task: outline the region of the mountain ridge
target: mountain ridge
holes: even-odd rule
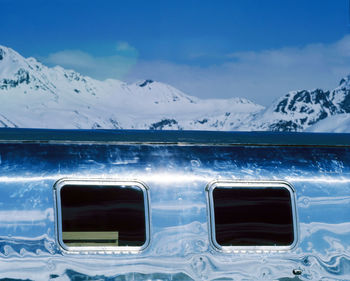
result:
[[[10,48],[0,46],[0,126],[4,127],[67,128],[75,128],[94,129],[98,128],[115,129],[150,129],[154,130],[167,129],[216,130],[261,131],[265,130],[276,131],[303,131],[307,129],[312,131],[312,126],[331,116],[350,113],[350,76],[345,76],[334,90],[326,91],[321,89],[292,91],[281,97],[266,108],[247,99],[237,97],[229,99],[202,99],[188,95],[169,85],[148,79],[129,84],[115,79],[109,79],[101,81],[83,75],[73,70],[68,70],[58,66],[50,68],[41,63],[34,58],[25,58]]]

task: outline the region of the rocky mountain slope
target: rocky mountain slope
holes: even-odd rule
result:
[[[169,85],[151,80],[147,80],[131,84],[111,79],[100,81],[82,75],[72,70],[67,70],[57,66],[50,69],[33,58],[25,58],[10,48],[0,46],[0,127],[63,128],[170,129],[220,130],[259,130],[290,131],[317,130],[319,122],[335,116],[344,116],[350,113],[350,76],[341,80],[339,86],[331,91],[325,91],[320,89],[295,91],[290,92],[276,101],[267,109],[244,98],[220,99],[201,99],[188,95]]]
[[[350,77],[342,79],[338,87],[332,91],[325,91],[321,89],[317,89],[310,91],[305,90],[297,91],[293,91],[282,97],[275,102],[268,108],[259,115],[258,122],[253,124],[257,129],[277,131],[302,131],[322,120],[330,116],[346,113],[350,113]]]

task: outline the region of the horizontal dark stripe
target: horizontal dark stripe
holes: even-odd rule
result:
[[[239,132],[217,131],[170,131],[148,130],[105,130],[101,129],[95,130],[85,130],[29,129],[7,128],[0,128],[0,142],[71,142],[106,143],[110,142],[123,143],[137,143],[174,144],[183,143],[187,144],[230,145],[265,145],[288,146],[350,146],[350,133],[306,133],[284,132]]]

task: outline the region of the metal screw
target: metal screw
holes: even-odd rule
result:
[[[302,274],[302,270],[300,269],[293,269],[293,274],[296,275],[301,275]]]

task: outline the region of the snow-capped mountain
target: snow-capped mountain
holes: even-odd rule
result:
[[[332,91],[325,91],[321,89],[317,89],[310,91],[306,90],[292,91],[280,98],[265,110],[257,114],[256,122],[255,119],[251,125],[254,129],[259,130],[284,131],[302,131],[311,126],[331,116],[337,115],[345,113],[350,113],[350,76],[342,79],[338,87]]]
[[[52,68],[47,67],[33,58],[26,59],[10,48],[0,47],[0,125],[11,127],[62,128],[126,128],[149,129],[202,129],[227,130],[234,126],[238,126],[253,114],[262,110],[262,106],[253,103],[247,99],[237,98],[226,100],[215,99],[203,100],[187,95],[171,86],[150,80],[146,80],[138,83],[128,84],[121,81],[109,79],[104,81],[100,81],[84,76],[72,70],[66,70],[59,66]]]
[[[325,132],[350,133],[350,76],[342,79],[339,85],[335,90],[331,92],[331,98],[333,102],[337,109],[337,114],[320,121],[315,124],[307,129],[307,131],[314,132]]]
[[[330,93],[320,89],[316,89],[312,91],[303,90],[290,92],[286,95],[280,98],[258,116],[258,122],[254,122],[255,129],[277,131],[301,131],[308,127],[329,116],[333,115],[337,112],[337,108],[332,102],[330,98]]]
[[[151,80],[146,80],[131,84],[111,79],[100,81],[82,75],[72,70],[66,70],[59,66],[49,68],[33,58],[25,58],[10,48],[0,46],[0,127],[65,128],[171,129],[224,130],[263,130],[284,131],[323,130],[330,125],[316,126],[322,120],[327,120],[331,117],[348,115],[350,111],[350,76],[342,79],[338,87],[332,91],[326,91],[319,89],[310,91],[304,90],[290,92],[279,99],[266,109],[262,106],[243,98],[221,99],[201,99],[188,95],[169,85]],[[344,130],[346,122],[341,118]]]

